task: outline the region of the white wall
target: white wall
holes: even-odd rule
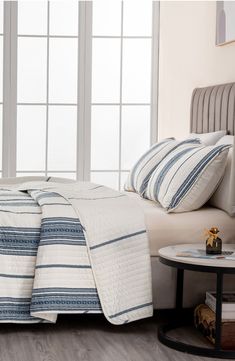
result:
[[[195,87],[235,81],[235,43],[220,47],[215,47],[216,6],[216,2],[200,1],[188,1],[186,2],[176,1],[170,2],[161,2],[160,9],[160,48],[159,71],[159,139],[169,136],[183,137],[189,132],[190,112],[190,100],[192,91]]]

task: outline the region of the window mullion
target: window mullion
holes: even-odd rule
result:
[[[50,36],[49,38],[50,32],[50,3],[48,0],[47,7],[47,36],[46,34],[47,41],[47,56],[46,75],[46,141],[45,160],[45,174],[47,177],[48,173],[48,139],[49,119],[49,107],[48,102],[49,104],[49,70],[50,42]]]
[[[77,178],[80,180],[90,180],[90,155],[91,111],[91,64],[92,42],[92,2],[80,1],[79,4],[79,47],[78,76],[78,121],[77,128],[78,126],[77,139]]]
[[[123,0],[121,3],[121,28],[120,55],[120,85],[119,102],[120,100],[119,109],[119,163],[118,182],[118,188],[120,191],[121,187],[121,178],[122,158],[122,104],[122,95],[123,71]]]
[[[151,124],[150,143],[153,144],[157,141],[158,137],[158,89],[159,79],[158,81],[159,73],[159,36],[160,14],[160,3],[157,1],[153,1],[152,4],[153,8],[152,13],[152,53],[151,76]]]
[[[4,48],[3,71],[3,177],[14,177],[16,174],[16,120],[17,114],[16,110],[17,94],[17,2],[6,1],[4,4]]]

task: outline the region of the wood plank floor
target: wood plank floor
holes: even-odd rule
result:
[[[114,326],[108,323],[101,315],[97,316],[93,315],[81,317],[77,316],[61,316],[55,325],[46,324],[36,325],[11,325],[0,324],[0,361],[200,361],[209,361],[213,359],[194,356],[172,350],[159,343],[157,336],[157,327],[158,321],[156,317],[121,326]],[[183,333],[179,333],[179,337],[184,337]]]

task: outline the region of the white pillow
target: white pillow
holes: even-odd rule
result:
[[[188,137],[189,139],[193,138],[197,138],[200,139],[201,143],[208,146],[210,145],[214,145],[218,142],[220,138],[224,137],[227,133],[227,131],[226,130],[223,130],[214,132],[206,133],[190,133],[189,137]]]
[[[127,191],[132,191],[137,192],[141,195],[143,195],[145,191],[150,177],[155,168],[157,167],[167,154],[178,147],[182,144],[188,143],[193,144],[198,144],[200,140],[196,139],[189,139],[182,141],[174,140],[174,138],[168,138],[155,144],[146,152],[145,152],[132,168],[129,174],[126,182],[123,188]]]
[[[232,135],[226,135],[224,136],[217,141],[216,145],[228,144],[233,146],[234,144],[234,139],[235,137]]]
[[[209,201],[209,204],[212,205],[217,208],[221,209],[225,211],[229,214],[231,215],[235,215],[235,212],[232,210],[235,209],[235,204],[233,204],[232,199],[232,190],[235,185],[235,180],[232,171],[232,161],[234,150],[233,148],[230,148],[229,151],[226,164],[225,172],[223,177],[217,189]],[[217,145],[225,144],[229,144],[233,146],[234,146],[234,136],[230,135],[226,135],[217,142]]]
[[[195,210],[199,208],[206,203],[217,186],[224,172],[225,168],[229,145],[211,146],[197,146],[191,147],[185,144],[185,146],[175,150],[168,155],[154,171],[149,181],[146,193],[146,197],[155,201],[159,201],[164,208],[169,212],[183,212]]]

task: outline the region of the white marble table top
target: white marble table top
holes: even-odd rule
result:
[[[182,252],[186,252],[194,249],[195,250],[199,249],[201,250],[205,250],[205,243],[201,243],[199,244],[185,244],[165,247],[160,249],[159,252],[160,257],[173,261],[182,263],[198,265],[204,266],[219,267],[235,268],[235,248],[235,244],[223,244],[222,251],[233,251],[234,253],[231,257],[231,259],[222,258],[218,255],[216,259],[197,258],[176,256]]]

